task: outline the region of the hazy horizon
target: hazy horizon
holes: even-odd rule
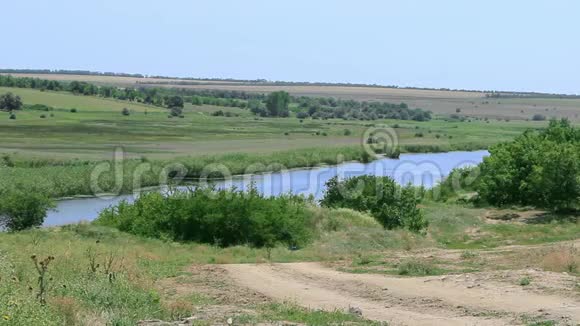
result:
[[[8,51],[0,52],[0,68],[82,70],[179,77],[209,78],[264,79],[276,81],[351,83],[458,89],[521,91],[580,94],[580,44],[574,40],[580,25],[575,16],[580,10],[580,3],[572,1],[514,1],[507,3],[494,0],[479,4],[450,1],[431,2],[425,1],[318,1],[314,3],[302,0],[283,3],[255,0],[240,3],[232,0],[196,1],[173,0],[162,2],[129,0],[119,4],[111,0],[79,5],[71,0],[43,1],[25,0],[4,4],[6,14],[0,22]]]

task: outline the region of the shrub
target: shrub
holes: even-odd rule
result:
[[[182,116],[182,112],[183,112],[182,108],[178,107],[172,107],[170,110],[170,115],[174,117],[178,117]],[[223,111],[222,114],[223,116]]]
[[[15,95],[12,93],[8,92],[8,93],[1,95],[0,96],[0,111],[7,111],[20,110],[22,107],[22,101],[20,97]]]
[[[401,228],[405,228],[415,232],[419,232],[428,226],[428,222],[425,218],[423,213],[417,206],[420,200],[417,194],[417,188],[410,186],[403,187],[399,185],[392,179],[388,177],[380,177],[363,175],[340,181],[335,177],[329,180],[326,184],[326,189],[321,203],[323,206],[335,208],[342,207],[364,212],[370,212],[386,229]]]
[[[563,210],[577,207],[580,196],[580,130],[573,127],[568,120],[552,120],[548,128],[542,132],[528,131],[511,142],[502,143],[491,147],[489,156],[480,164],[481,176],[476,188],[481,198],[491,204],[500,206],[513,204],[520,205],[529,205],[557,210]]]
[[[287,117],[289,114],[288,107],[291,100],[290,96],[287,92],[283,91],[276,91],[278,92],[273,92],[268,95],[266,101],[266,105],[267,111],[269,116],[276,117]]]
[[[409,260],[401,263],[398,267],[398,275],[415,276],[425,276],[434,275],[438,272],[437,268],[428,263],[423,262],[415,260]]]
[[[546,116],[545,116],[541,114],[535,114],[532,118],[533,121],[544,121],[546,120]]]
[[[298,112],[296,115],[297,118],[300,119],[304,119],[309,117],[308,113],[306,112]]]
[[[70,111],[72,113],[77,113],[77,109],[75,108],[71,108]]]
[[[531,281],[529,277],[525,277],[521,278],[518,282],[520,286],[526,286],[531,284]]]
[[[464,167],[462,168],[454,168],[447,177],[440,181],[438,185],[429,190],[432,199],[444,201],[456,195],[461,192],[474,191],[476,187],[476,183],[480,172],[478,167]]]
[[[40,117],[41,119],[45,119],[46,117],[46,115],[45,114],[41,114]]]
[[[346,136],[350,136],[352,134],[351,130],[347,129],[344,130],[344,135]]]
[[[122,115],[127,116],[131,115],[130,114],[130,112],[128,108],[123,108],[122,111]]]
[[[9,119],[14,120],[16,119],[16,114],[13,112],[12,111],[9,115]]]
[[[47,214],[50,209],[54,208],[54,203],[50,198],[41,192],[33,189],[24,189],[18,186],[18,190],[14,189],[13,190],[0,192],[0,226],[11,231],[18,231],[42,225]]]
[[[247,192],[235,190],[218,190],[200,187],[181,191],[176,191],[167,196],[157,193],[150,193],[143,195],[133,203],[122,202],[116,206],[102,211],[95,224],[114,227],[121,231],[147,237],[167,239],[186,242],[192,241],[227,246],[248,244],[253,246],[270,248],[279,243],[294,246],[303,244],[310,239],[309,227],[311,214],[303,197],[287,195],[276,197],[265,197],[252,188]]]

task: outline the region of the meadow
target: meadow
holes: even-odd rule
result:
[[[372,129],[385,125],[392,127],[397,136],[397,144],[401,152],[435,152],[483,149],[498,142],[510,140],[528,128],[542,128],[548,123],[516,120],[449,119],[444,116],[424,122],[408,120],[384,120],[368,121],[333,119],[268,118],[254,116],[249,110],[240,108],[185,104],[182,117],[170,117],[168,109],[141,103],[91,96],[75,95],[69,92],[44,91],[32,89],[2,87],[0,93],[12,92],[22,98],[26,109],[16,112],[16,119],[9,119],[8,113],[0,113],[0,134],[3,140],[0,146],[0,189],[10,187],[32,186],[54,197],[95,194],[90,187],[90,174],[99,163],[113,160],[113,153],[118,149],[123,152],[126,179],[122,187],[123,193],[132,191],[133,180],[129,180],[137,166],[145,161],[151,164],[152,172],[143,177],[142,186],[158,186],[161,169],[171,163],[182,163],[191,171],[188,177],[197,177],[205,165],[212,163],[226,164],[233,174],[243,173],[246,167],[256,163],[267,165],[278,162],[287,168],[310,167],[320,164],[335,164],[343,160],[368,160],[361,148]],[[111,173],[100,180],[103,190],[113,189],[115,183]],[[35,104],[47,105],[48,109],[30,109]],[[214,116],[219,110],[230,116]],[[128,108],[129,115],[122,114],[123,108]]]
[[[551,259],[563,249],[536,250],[534,255],[518,251],[518,256],[506,249],[492,250],[497,246],[540,244],[575,239],[580,231],[578,223],[557,218],[546,224],[524,223],[489,223],[483,216],[503,213],[499,211],[428,202],[423,204],[430,227],[425,237],[405,230],[384,230],[371,216],[346,209],[331,210],[318,207],[310,207],[316,222],[312,227],[314,241],[298,252],[281,245],[269,251],[244,245],[225,248],[205,244],[181,243],[136,237],[109,228],[83,224],[13,233],[0,233],[0,296],[10,300],[0,300],[0,324],[15,325],[35,324],[52,325],[75,325],[79,324],[102,325],[134,325],[137,321],[149,319],[178,320],[203,311],[221,311],[211,317],[222,323],[229,317],[227,297],[198,292],[210,286],[226,286],[207,283],[197,285],[191,282],[200,274],[190,267],[208,264],[255,263],[270,262],[321,261],[336,264],[353,273],[386,273],[408,275],[435,275],[451,273],[502,270],[526,265],[557,271],[566,271],[566,261]],[[302,322],[311,325],[350,322],[359,325],[374,325],[355,316],[341,312],[322,312],[297,307],[293,303],[237,302],[239,312],[234,317],[237,322],[253,324],[266,321]],[[38,271],[34,268],[33,256],[40,260],[53,256],[45,275],[46,289],[43,295],[47,305],[39,305]],[[491,256],[496,263],[483,263],[482,258]],[[437,258],[424,258],[426,248]],[[199,320],[198,325],[208,325],[210,321]],[[454,254],[465,258],[450,261]],[[461,248],[459,252],[450,249]]]
[[[422,210],[426,222],[419,232],[385,228],[367,212],[322,207],[307,202],[299,214],[310,221],[304,224],[309,238],[297,249],[292,241],[262,248],[265,232],[257,232],[254,240],[232,241],[230,247],[219,246],[216,239],[203,239],[202,243],[185,242],[179,233],[172,234],[133,219],[141,214],[139,209],[128,209],[124,231],[142,236],[138,237],[95,223],[0,233],[0,297],[9,299],[0,301],[0,325],[133,325],[140,320],[151,319],[174,321],[193,316],[207,316],[193,324],[225,323],[225,318],[235,315],[236,322],[250,324],[285,321],[313,325],[341,324],[370,325],[378,324],[345,311],[322,311],[297,306],[297,302],[277,302],[226,282],[221,264],[253,263],[323,262],[336,269],[355,274],[380,274],[407,277],[502,271],[504,286],[539,284],[542,277],[555,277],[547,271],[578,277],[580,261],[576,247],[580,226],[576,212],[557,213],[515,205],[495,208],[467,199],[472,193],[454,194],[437,203],[426,198],[418,205],[408,204],[415,210]],[[395,131],[400,152],[434,152],[484,149],[500,142],[510,141],[528,129],[544,129],[548,121],[527,121],[534,114],[571,118],[576,124],[578,99],[531,98],[487,99],[483,93],[339,86],[264,86],[226,81],[201,81],[199,85],[165,85],[166,79],[147,79],[153,85],[166,87],[236,89],[262,93],[284,88],[295,95],[325,96],[408,103],[411,108],[422,107],[436,113],[431,121],[389,120],[297,119],[292,106],[289,118],[257,117],[247,109],[186,103],[181,116],[171,116],[169,109],[142,103],[34,89],[0,87],[0,94],[11,92],[21,97],[25,107],[10,120],[8,112],[0,112],[0,191],[24,189],[55,198],[96,193],[91,186],[91,172],[104,163],[111,163],[116,147],[124,150],[122,182],[118,191],[128,193],[135,185],[133,176],[140,172],[141,186],[158,186],[165,167],[178,163],[188,169],[187,179],[199,177],[206,165],[223,164],[234,174],[244,173],[248,166],[258,167],[258,172],[284,168],[310,167],[353,160],[366,161],[374,159],[362,149],[371,131],[385,124]],[[221,214],[227,217],[245,207],[242,199],[238,202],[196,200],[195,207],[181,206],[160,196],[151,195],[151,202],[164,202],[161,223],[173,224],[177,215],[186,223],[194,211],[205,210],[208,223]],[[241,213],[239,225],[249,224],[242,218],[249,218],[266,228],[286,232],[289,226],[270,226],[285,214],[274,214],[261,208],[286,213],[284,200],[255,200],[262,207]],[[42,75],[38,77],[70,81],[78,78],[102,85],[135,86],[142,78],[99,76]],[[120,186],[111,168],[95,182],[105,192]],[[567,283],[559,293],[571,298],[578,294],[577,281]],[[533,316],[512,315],[521,324],[537,325]],[[536,279],[513,269],[544,269]],[[210,226],[219,231],[235,226],[224,216],[222,226]],[[121,228],[112,208],[108,225]],[[482,310],[469,313],[495,317],[496,311]],[[144,199],[147,213],[157,213]],[[401,298],[397,305],[413,304]],[[198,242],[201,235],[189,236]],[[32,107],[41,103],[48,108]],[[208,272],[213,279],[203,279]],[[149,171],[140,171],[145,164]]]
[[[184,109],[184,118],[168,118],[168,110],[146,104],[65,93],[13,88],[0,88],[0,93],[11,92],[22,97],[24,104],[43,104],[55,108],[49,112],[26,110],[18,112],[15,120],[9,120],[7,112],[0,122],[2,140],[0,151],[16,158],[88,159],[95,160],[109,159],[115,146],[123,147],[128,157],[138,158],[142,157],[162,159],[177,157],[230,153],[267,153],[308,148],[360,146],[364,132],[374,126],[384,124],[394,127],[403,151],[422,151],[421,146],[439,146],[441,151],[455,149],[481,149],[500,141],[509,140],[526,129],[543,127],[545,122],[483,120],[447,121],[436,119],[425,122],[390,120],[378,121],[322,120],[287,118],[257,118],[247,110],[206,105],[198,106],[187,104]],[[212,116],[215,111],[231,112],[232,117]],[[126,107],[130,112],[129,116],[122,115],[121,110]]]

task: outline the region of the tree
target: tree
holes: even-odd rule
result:
[[[0,111],[6,111],[10,112],[11,111],[20,110],[22,107],[22,102],[20,97],[15,95],[14,94],[9,92],[0,96]]]
[[[297,118],[300,119],[304,119],[309,117],[308,113],[306,112],[298,112],[296,115]]]
[[[283,91],[274,92],[269,94],[266,100],[266,107],[268,111],[269,116],[278,117],[286,117],[290,114],[288,108],[290,101],[290,96],[287,92]]]
[[[552,120],[546,130],[539,132],[529,130],[511,142],[501,143],[490,148],[490,156],[485,158],[480,166],[481,175],[476,188],[481,198],[491,204],[500,206],[507,205],[530,205],[557,210],[564,210],[577,207],[580,197],[580,130],[573,127],[568,120]]]
[[[545,121],[546,119],[546,117],[544,115],[540,114],[535,114],[532,118],[533,121]]]
[[[203,105],[203,101],[201,97],[197,96],[193,96],[192,99],[192,104],[198,106],[199,106]]]
[[[0,194],[0,226],[12,231],[18,231],[34,227],[41,226],[49,210],[55,207],[53,202],[50,198],[40,191],[32,189],[23,189],[19,186],[19,190],[6,191]]]
[[[178,117],[178,116],[182,116],[182,109],[178,107],[174,107],[170,109],[170,112],[171,116]]]
[[[173,107],[182,108],[184,107],[184,101],[182,97],[180,96],[166,96],[164,99],[165,106],[169,108],[175,108]]]
[[[337,177],[330,179],[326,184],[326,190],[320,205],[333,208],[348,208],[364,212],[368,212],[373,216],[387,229],[401,228],[405,228],[415,232],[419,232],[428,226],[428,222],[425,218],[423,213],[418,207],[420,200],[420,196],[416,193],[417,189],[411,186],[402,187],[389,177],[380,177],[364,175],[350,178],[340,182]]]

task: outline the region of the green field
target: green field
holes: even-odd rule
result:
[[[477,272],[490,276],[483,287],[493,287],[499,296],[503,287],[532,282],[535,290],[560,294],[569,298],[578,294],[577,280],[560,288],[537,279],[520,278],[529,269],[577,278],[580,258],[575,248],[580,228],[577,213],[559,213],[520,207],[488,207],[462,197],[475,194],[463,192],[438,203],[424,197],[418,206],[429,226],[416,233],[403,228],[385,229],[371,213],[317,206],[312,201],[303,201],[307,241],[300,245],[277,242],[266,248],[246,241],[231,247],[220,246],[220,238],[196,244],[162,234],[159,239],[138,237],[92,223],[0,233],[0,298],[9,298],[0,302],[0,325],[134,325],[145,318],[175,321],[192,316],[202,317],[196,325],[222,324],[232,315],[236,324],[288,322],[310,325],[379,325],[347,311],[326,311],[297,306],[301,302],[284,302],[258,295],[235,283],[224,264],[240,263],[272,266],[260,263],[320,262],[333,269],[353,274],[380,274],[406,278],[422,276],[438,278],[436,282],[418,279],[419,285],[446,284],[439,275],[455,276]],[[198,178],[205,167],[217,164],[235,174],[244,173],[249,166],[257,167],[253,174],[284,168],[310,167],[353,160],[366,161],[373,159],[363,149],[371,131],[387,125],[396,133],[396,144],[402,152],[430,152],[483,149],[497,143],[511,140],[526,130],[544,128],[548,122],[474,117],[496,117],[498,111],[480,112],[461,121],[448,116],[457,109],[445,106],[431,121],[391,120],[327,120],[256,117],[247,109],[185,103],[182,117],[170,117],[168,109],[135,102],[30,89],[0,88],[0,94],[11,92],[21,96],[26,108],[16,112],[13,120],[7,112],[0,112],[0,192],[21,197],[2,197],[20,210],[30,210],[25,200],[33,194],[54,198],[81,195],[95,195],[94,184],[104,191],[130,193],[136,187],[157,185],[171,174],[165,168],[177,163],[188,170],[187,178]],[[179,217],[197,216],[204,206],[180,206],[171,198],[168,205],[144,205],[144,211],[181,230],[200,226],[179,223]],[[382,286],[379,295],[362,293],[385,306],[386,301],[415,311],[434,298],[387,297]],[[109,163],[114,151],[121,146],[125,154],[120,178],[111,168],[94,180],[91,174],[101,165]],[[523,324],[536,325],[528,320],[543,322],[549,317],[517,313],[502,317]],[[257,216],[278,219],[295,206],[270,206],[277,208]],[[224,209],[220,216],[246,216],[235,208],[253,207],[241,200],[231,209]],[[34,260],[52,257],[45,276],[34,266]],[[350,280],[341,285],[324,283],[349,295],[347,283],[358,290],[360,284]],[[480,318],[499,317],[496,311],[484,309],[469,313]],[[443,303],[440,309],[465,314],[456,304]],[[30,109],[32,104],[50,105],[50,110]],[[218,218],[217,209],[205,209],[211,218]],[[491,278],[496,273],[510,276],[499,280]],[[231,116],[214,116],[220,110]],[[360,291],[355,293],[351,300],[359,300]],[[219,206],[233,201],[219,199]],[[39,287],[46,281],[48,285],[44,292]],[[438,97],[433,102],[444,106]],[[501,220],[505,215],[515,220]],[[121,114],[126,107],[130,115]],[[253,229],[261,230],[254,221]]]
[[[88,96],[78,96],[67,93],[11,88],[0,88],[0,94],[10,91],[22,97],[24,104],[43,104],[56,108],[50,112],[24,110],[17,113],[17,120],[10,120],[6,112],[0,122],[2,140],[0,151],[22,158],[36,158],[47,157],[61,159],[108,159],[115,147],[122,146],[130,157],[165,158],[238,152],[255,153],[268,153],[302,148],[360,146],[364,132],[372,126],[383,124],[395,126],[402,147],[413,145],[407,150],[416,151],[414,145],[438,146],[443,150],[467,148],[471,149],[484,148],[499,141],[509,140],[526,129],[545,126],[545,122],[507,121],[490,120],[489,124],[480,119],[469,122],[448,122],[441,120],[423,122],[386,120],[382,121],[306,120],[302,122],[295,118],[255,118],[249,111],[244,109],[186,105],[183,118],[168,118],[168,110],[154,106]],[[215,117],[210,114],[219,110],[234,113],[235,117]],[[131,116],[122,116],[121,109],[127,107],[131,112]],[[71,108],[77,108],[77,113],[69,112]],[[344,135],[348,128],[350,135]],[[418,132],[424,136],[417,137]]]
[[[174,320],[191,316],[193,311],[214,310],[220,312],[206,318],[222,320],[229,304],[228,296],[218,295],[210,289],[225,286],[213,280],[204,279],[199,283],[199,276],[191,266],[214,266],[218,272],[221,264],[267,262],[268,252],[264,249],[241,246],[226,248],[203,244],[178,243],[135,237],[112,229],[85,224],[79,224],[56,228],[32,230],[15,233],[0,233],[0,296],[10,300],[0,300],[0,325],[133,325],[140,320],[151,319]],[[431,226],[426,236],[420,236],[404,230],[386,231],[369,216],[345,209],[335,210],[312,208],[318,214],[314,242],[301,250],[293,252],[282,246],[272,249],[271,262],[292,262],[309,261],[338,262],[344,271],[355,273],[401,274],[396,262],[402,257],[428,269],[428,275],[496,270],[518,267],[541,267],[560,272],[561,265],[543,265],[542,259],[562,250],[557,248],[527,252],[522,249],[513,252],[504,247],[496,251],[489,249],[500,245],[539,244],[577,238],[580,224],[565,221],[542,225],[488,224],[481,219],[486,210],[431,203],[426,203],[426,210]],[[243,313],[235,317],[239,323],[255,324],[264,321],[285,321],[302,322],[308,325],[348,324],[357,325],[378,325],[342,312],[324,312],[298,308],[292,304],[258,303],[249,301],[234,303]],[[46,279],[48,289],[45,294],[46,305],[40,305],[36,296],[39,290],[37,280],[38,274],[31,259],[32,254],[41,259],[52,255],[55,259],[49,264]],[[469,248],[469,251],[457,252],[447,248]],[[468,233],[474,229],[482,229],[480,234]],[[429,250],[430,258],[426,258],[425,249]],[[461,254],[464,259],[451,259]],[[200,321],[199,326],[212,324]]]

